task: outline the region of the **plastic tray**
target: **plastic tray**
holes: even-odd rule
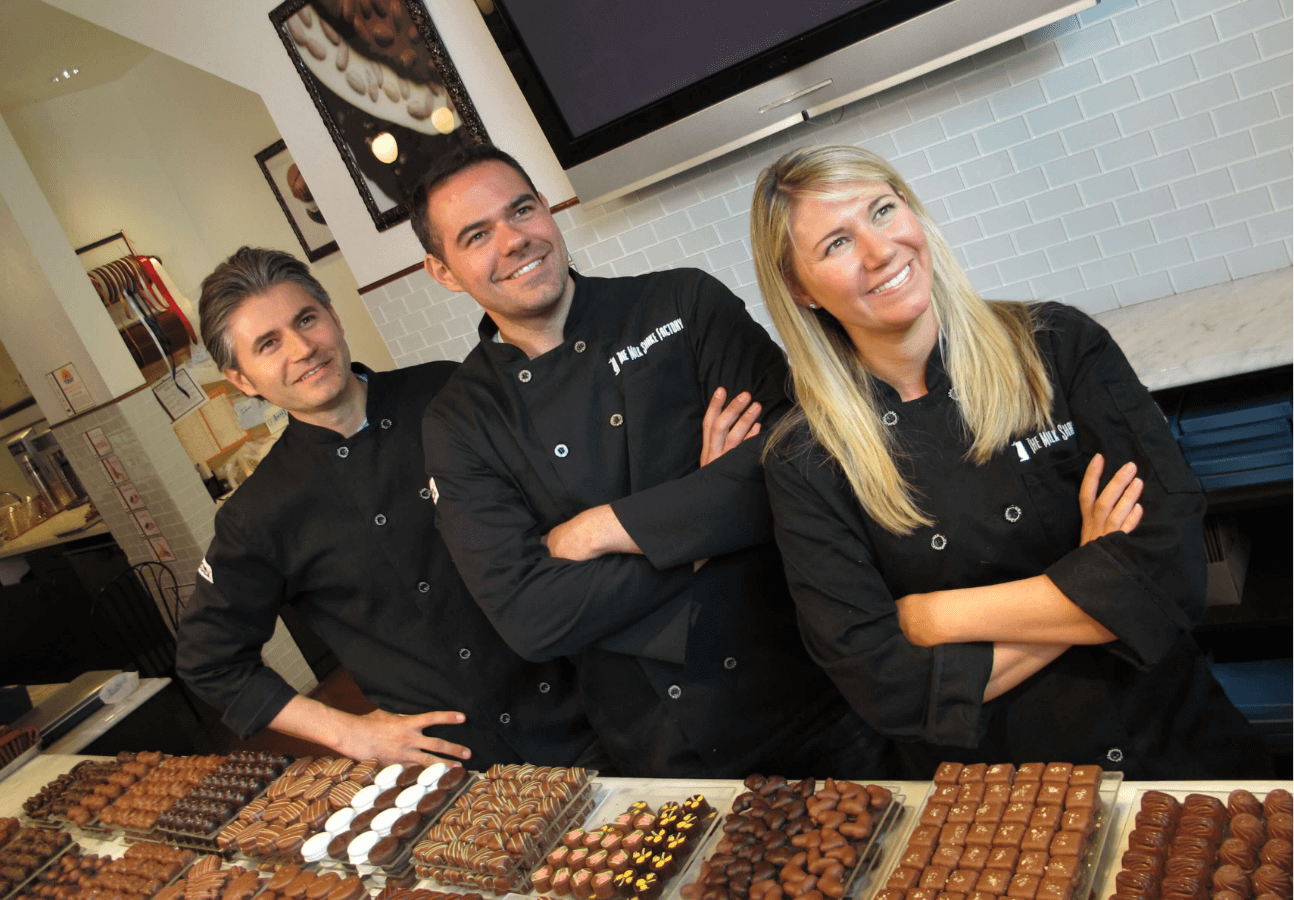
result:
[[[1109,834],[1116,824],[1117,814],[1115,798],[1123,777],[1122,772],[1103,772],[1098,791],[1094,830],[1089,839],[1079,878],[1072,895],[1075,900],[1088,897],[1101,863]],[[911,808],[911,814],[903,816],[904,827],[895,830],[896,838],[888,842],[884,866],[875,866],[871,871],[880,874],[879,878],[868,878],[851,896],[856,896],[862,900],[871,900],[884,886],[887,877],[894,869],[912,831],[919,819],[919,815],[934,788],[932,783],[919,805]]]
[[[665,900],[676,897],[683,878],[691,868],[699,852],[709,844],[713,830],[731,804],[733,799],[744,787],[710,781],[669,780],[640,785],[600,789],[593,797],[593,806],[578,824],[586,830],[593,830],[605,824],[609,824],[631,804],[637,801],[645,801],[656,811],[665,803],[671,801],[681,803],[693,794],[702,794],[711,805],[712,811],[703,822],[703,827],[690,847],[678,873],[665,883],[661,897]],[[530,869],[532,873],[560,843],[568,827],[557,833]],[[523,892],[530,892],[532,888],[528,876],[522,888]]]
[[[14,889],[3,895],[0,900],[7,900],[20,894],[41,875],[73,847],[78,846],[74,840],[67,843],[33,871],[26,879],[16,885]]]
[[[1114,877],[1122,868],[1121,860],[1123,854],[1128,848],[1129,835],[1135,827],[1136,814],[1140,811],[1143,796],[1152,790],[1171,795],[1181,801],[1191,794],[1201,794],[1219,799],[1225,806],[1232,789],[1220,790],[1173,789],[1149,787],[1135,791],[1129,807],[1118,831],[1118,838],[1109,842],[1109,862],[1102,870],[1110,872],[1109,884],[1113,887]],[[1254,795],[1260,802],[1265,799],[1267,791],[1253,791]],[[1105,900],[1114,889],[1094,898],[1094,900]]]
[[[382,866],[366,865],[353,865],[348,862],[326,858],[317,863],[322,870],[335,871],[341,874],[357,874],[363,877],[381,875],[387,878],[397,877],[407,872],[412,866],[412,849],[424,839],[430,828],[438,822],[440,818],[480,777],[474,773],[470,773],[461,783],[447,793],[441,805],[429,813],[426,820],[417,832],[403,843],[392,860]]]
[[[591,781],[595,773],[590,771],[589,780],[551,821],[545,831],[536,838],[530,851],[518,859],[503,873],[489,873],[489,877],[506,879],[509,886],[507,893],[527,893],[529,889],[529,873],[546,854],[563,833],[577,822],[583,822],[594,809],[596,796],[602,785]],[[484,874],[451,866],[437,867],[449,871],[460,871],[474,876]],[[440,881],[435,875],[430,875],[432,881],[457,889],[465,886]]]

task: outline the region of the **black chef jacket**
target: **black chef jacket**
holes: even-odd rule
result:
[[[573,763],[595,739],[579,706],[572,666],[561,661],[536,665],[522,660],[507,647],[467,593],[434,526],[434,506],[422,465],[420,426],[422,410],[457,367],[451,363],[434,363],[374,374],[356,364],[355,371],[367,374],[367,426],[351,437],[294,419],[254,473],[216,514],[216,532],[180,626],[178,671],[192,689],[222,712],[226,724],[243,738],[268,725],[296,692],[261,659],[261,647],[272,635],[281,603],[292,603],[334,652],[368,698],[382,710],[405,714],[457,709],[468,718],[464,725],[435,727],[426,733],[472,748],[471,766],[482,769],[496,762]]]
[[[925,742],[900,744],[911,777],[929,778],[940,758],[988,762],[1054,760],[1101,764],[1139,779],[1260,777],[1267,757],[1255,732],[1225,697],[1188,632],[1204,611],[1206,570],[1202,541],[1203,496],[1157,407],[1106,330],[1078,310],[1052,303],[1042,307],[1038,345],[1052,378],[1054,428],[1010,442],[984,466],[971,465],[955,397],[937,347],[926,369],[927,395],[909,402],[878,381],[885,423],[896,429],[921,506],[936,522],[905,536],[889,533],[864,513],[843,476],[805,429],[766,463],[777,532],[806,644],[865,720],[885,734]],[[1071,648],[1045,669],[987,705],[981,700],[992,666],[992,643],[963,643],[924,648],[909,643],[900,630],[893,600],[909,594],[1006,582],[1046,573],[1064,594],[1118,637],[1112,644]],[[1078,488],[1088,462],[1097,451],[1106,456],[1106,476],[1131,459],[1144,481],[1142,522],[1132,534],[1112,533],[1080,547]]]
[[[794,626],[758,463],[760,440],[749,441],[701,469],[703,415],[715,389],[723,385],[731,397],[746,389],[764,406],[765,428],[787,409],[782,353],[734,296],[712,277],[693,269],[627,278],[578,278],[561,346],[532,360],[517,347],[494,341],[498,329],[487,315],[481,322],[479,343],[427,412],[424,441],[437,498],[437,523],[471,592],[507,641],[527,659],[577,658],[584,705],[604,748],[625,775],[731,777],[759,769],[797,774],[874,774],[875,741],[807,656]],[[587,508],[608,503],[645,555],[613,554],[582,563],[551,558],[540,537]],[[709,563],[694,575],[692,562],[708,558]]]

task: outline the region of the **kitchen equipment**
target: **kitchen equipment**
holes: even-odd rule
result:
[[[56,437],[44,421],[10,434],[5,440],[10,452],[33,486],[35,494],[45,503],[47,516],[88,502],[88,498],[76,474],[72,469]]]

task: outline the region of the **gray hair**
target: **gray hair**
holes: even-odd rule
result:
[[[202,282],[199,309],[201,338],[216,365],[220,370],[238,369],[236,355],[227,331],[229,319],[245,300],[264,293],[279,284],[288,283],[296,284],[325,308],[330,308],[331,301],[326,291],[311,273],[307,265],[288,253],[272,249],[243,246],[222,263]]]

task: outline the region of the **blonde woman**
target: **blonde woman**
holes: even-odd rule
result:
[[[939,760],[1096,763],[1141,778],[1262,775],[1268,763],[1261,741],[1212,678],[1189,632],[1204,609],[1203,496],[1154,403],[1109,335],[1082,312],[1060,305],[987,302],[978,296],[917,198],[888,163],[855,147],[821,147],[795,150],[760,175],[752,208],[752,243],[761,290],[790,356],[798,406],[773,433],[764,459],[779,541],[806,645],[868,724],[898,739],[910,777],[929,778]]]

